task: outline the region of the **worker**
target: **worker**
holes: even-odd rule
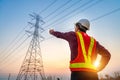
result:
[[[87,31],[90,29],[90,23],[88,19],[83,19],[79,20],[76,24],[75,22],[75,31],[65,32],[65,33],[57,31],[54,31],[54,29],[50,29],[49,32],[51,34],[57,37],[58,38],[64,39],[64,40],[68,41],[70,47],[71,53],[70,67],[71,73],[71,80],[98,80],[98,76],[97,72],[98,72],[104,69],[108,63],[110,59],[111,55],[108,50],[103,47],[97,40],[96,42],[96,39],[88,35],[86,32]],[[95,67],[94,62],[95,64],[96,58],[98,54],[102,56],[101,57],[100,63],[98,67]]]

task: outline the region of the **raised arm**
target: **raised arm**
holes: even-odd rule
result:
[[[74,32],[67,32],[63,33],[58,31],[54,31],[52,28],[50,31],[49,29],[49,33],[54,36],[58,38],[64,39],[68,41],[70,41],[68,40],[72,37],[69,37],[73,35],[71,34]]]

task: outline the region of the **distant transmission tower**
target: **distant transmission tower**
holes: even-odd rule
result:
[[[40,26],[39,22],[40,23],[43,24],[44,22],[38,14],[34,13],[35,14],[31,14],[29,15],[33,17],[32,18],[36,20],[36,23],[34,24],[30,22],[29,23],[34,26],[34,31],[33,33],[29,31],[26,32],[33,34],[32,40],[31,41],[27,52],[24,60],[21,67],[16,80],[46,80],[45,73],[44,75],[43,63],[41,54],[40,41],[41,39],[42,41],[44,37],[41,36],[41,34],[39,34],[43,31],[45,30]],[[40,31],[40,33],[39,32]]]

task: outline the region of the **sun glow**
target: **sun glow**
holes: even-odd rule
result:
[[[98,67],[100,63],[98,62],[100,61],[96,61],[94,64],[95,67]]]

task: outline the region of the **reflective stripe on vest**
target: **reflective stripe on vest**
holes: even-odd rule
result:
[[[92,50],[94,46],[94,38],[90,37],[90,44],[88,50],[88,56],[87,56],[85,48],[85,46],[82,34],[79,32],[76,33],[78,34],[81,45],[83,55],[85,62],[83,63],[78,63],[80,62],[75,63],[71,63],[70,66],[70,68],[85,68],[92,69],[96,70],[96,68],[91,62],[91,58]],[[78,45],[80,45],[79,43]]]

